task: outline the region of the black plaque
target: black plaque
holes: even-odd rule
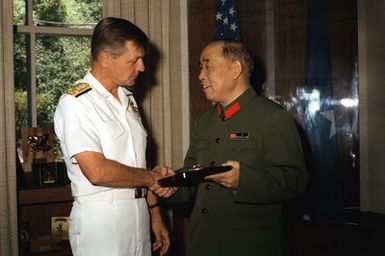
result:
[[[162,187],[174,187],[189,186],[193,186],[198,184],[203,181],[206,176],[228,171],[232,169],[232,166],[216,166],[212,167],[208,167],[188,168],[182,168],[175,170],[176,174],[172,176],[164,178],[159,180],[159,185]]]

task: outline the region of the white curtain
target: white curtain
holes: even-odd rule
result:
[[[13,70],[12,15],[12,1],[4,0],[0,0],[0,119],[0,130],[1,134],[0,141],[0,255],[18,255],[17,238],[17,206],[16,175],[15,130],[15,126],[13,88]]]
[[[146,32],[153,46],[148,54],[144,76],[136,86],[137,93],[144,112],[144,118],[154,142],[151,146],[152,154],[156,164],[166,165],[175,168],[181,167],[189,142],[189,102],[188,75],[187,0],[113,0],[104,2],[103,11],[105,16],[114,16],[128,19],[137,25]]]

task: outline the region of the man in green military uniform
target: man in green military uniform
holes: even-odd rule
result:
[[[301,142],[294,122],[289,113],[273,102],[256,94],[250,85],[249,79],[253,66],[252,58],[243,44],[239,42],[221,40],[209,44],[203,51],[200,58],[201,69],[199,79],[207,99],[216,103],[210,108],[201,114],[194,124],[191,134],[191,143],[185,159],[184,166],[192,166],[198,164],[205,166],[225,164],[234,167],[230,171],[206,177],[206,181],[193,188],[181,188],[172,199],[178,201],[186,199],[187,192],[194,192],[195,200],[188,231],[186,256],[238,256],[259,255],[272,256],[284,254],[282,235],[283,215],[283,203],[304,193],[307,181],[307,174],[305,170]]]

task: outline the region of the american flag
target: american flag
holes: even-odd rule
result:
[[[239,19],[237,7],[236,0],[216,0],[216,16],[215,14],[216,21],[216,32],[215,39],[228,39],[240,41],[240,32]]]

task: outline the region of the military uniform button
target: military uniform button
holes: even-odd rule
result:
[[[207,215],[205,214],[209,214],[209,211],[205,208],[204,208],[201,210],[202,214]]]
[[[216,143],[221,143],[221,138],[216,138],[215,142],[216,140]]]
[[[205,184],[207,185],[205,186],[207,190],[209,190],[213,187],[209,184]]]

